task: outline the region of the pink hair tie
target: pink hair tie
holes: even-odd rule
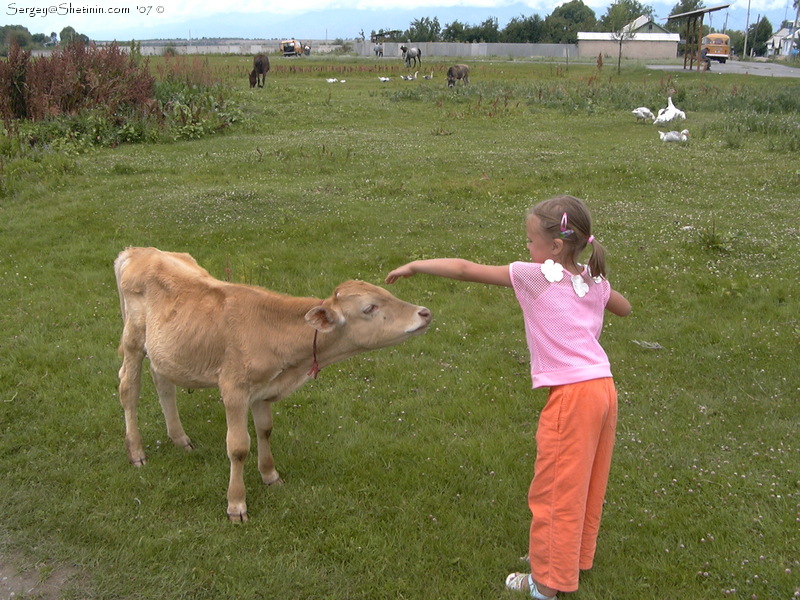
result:
[[[591,244],[593,243],[595,239],[593,235],[590,235],[588,239],[587,240],[587,244]]]

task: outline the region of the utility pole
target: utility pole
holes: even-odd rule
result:
[[[746,16],[746,20],[745,35],[744,44],[743,59],[747,59],[747,50],[749,22],[750,8],[751,2],[752,1],[748,0],[748,6]]]

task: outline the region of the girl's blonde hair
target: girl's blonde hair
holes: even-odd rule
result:
[[[605,249],[594,237],[591,230],[592,226],[591,215],[588,209],[581,200],[572,196],[563,195],[542,202],[533,207],[528,213],[526,220],[533,215],[539,219],[542,229],[554,239],[559,238],[564,241],[566,250],[571,253],[575,261],[590,242],[592,251],[588,264],[589,270],[592,276],[606,277]]]

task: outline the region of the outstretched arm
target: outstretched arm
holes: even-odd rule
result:
[[[508,265],[494,266],[483,265],[457,258],[443,258],[417,261],[413,261],[395,269],[388,274],[385,281],[391,284],[402,278],[406,278],[419,273],[459,280],[511,287],[511,280]]]
[[[619,293],[611,289],[611,293],[605,309],[618,316],[627,316],[631,311],[631,306],[627,299],[625,298]]]

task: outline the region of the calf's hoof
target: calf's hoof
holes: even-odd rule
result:
[[[239,523],[239,522],[243,523],[248,521],[248,516],[246,510],[240,511],[235,511],[231,512],[230,509],[227,513],[229,521],[235,523]]]
[[[188,452],[193,450],[195,447],[192,442],[187,436],[176,441],[174,441],[175,445],[183,449]]]
[[[262,481],[267,485],[283,485],[283,481],[277,471],[274,471],[266,476],[262,475]]]

